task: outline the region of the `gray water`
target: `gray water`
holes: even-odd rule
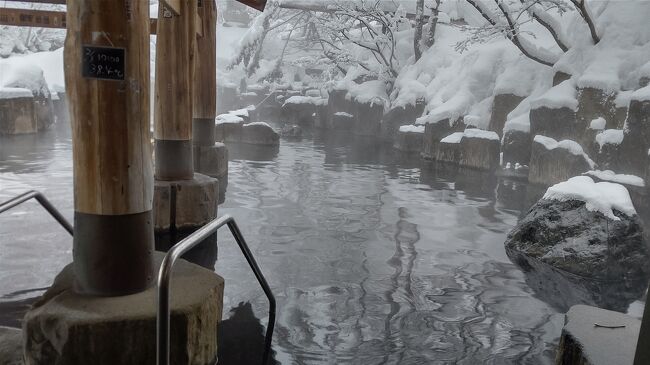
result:
[[[276,360],[283,364],[407,364],[453,363],[470,364],[551,363],[562,326],[565,307],[576,302],[589,302],[589,292],[577,299],[571,297],[572,284],[558,294],[533,283],[540,277],[522,272],[506,255],[502,242],[519,217],[539,195],[539,191],[517,182],[503,181],[489,175],[438,167],[395,152],[372,141],[344,136],[318,136],[301,140],[282,140],[279,151],[232,145],[226,202],[220,206],[220,214],[229,213],[237,219],[278,300],[278,317],[273,341]],[[71,238],[36,203],[29,203],[0,216],[0,324],[16,325],[29,300],[46,288],[61,268],[71,261]],[[70,133],[63,125],[32,136],[0,137],[0,202],[29,188],[43,191],[68,219],[72,218],[72,170]],[[224,320],[240,302],[250,302],[259,323],[267,323],[267,301],[233,241],[224,230],[220,235],[219,259],[215,270],[226,279]]]

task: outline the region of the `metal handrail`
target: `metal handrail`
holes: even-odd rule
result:
[[[275,299],[269,286],[246,243],[242,234],[233,217],[225,215],[210,222],[173,246],[164,257],[159,272],[157,281],[158,287],[157,299],[158,303],[157,320],[157,365],[169,365],[170,357],[170,307],[169,303],[170,291],[170,281],[174,265],[179,258],[185,253],[202,242],[209,236],[215,233],[222,226],[227,225],[251,268],[269,301],[269,319],[265,339],[265,348],[262,363],[266,365],[271,348],[272,335],[275,323],[276,307]]]
[[[42,193],[32,190],[17,196],[1,204],[0,205],[0,214],[33,198],[35,198],[46,211],[71,235],[73,235],[73,227],[65,218],[49,201]]]

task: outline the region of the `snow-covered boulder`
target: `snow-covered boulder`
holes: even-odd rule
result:
[[[423,143],[421,156],[426,159],[432,160],[436,159],[438,147],[441,140],[451,132],[451,127],[448,119],[443,119],[438,121],[425,124],[425,130],[423,138]]]
[[[232,114],[221,114],[216,117],[215,135],[216,141],[227,142],[240,142],[242,133],[242,128],[245,122],[243,118],[239,116]]]
[[[518,253],[563,271],[586,278],[608,281],[614,280],[621,281],[648,277],[650,263],[648,250],[643,238],[642,225],[626,188],[619,184],[604,182],[596,183],[588,176],[578,176],[550,187],[542,198],[531,208],[527,214],[508,235],[505,244],[507,251]]]
[[[348,131],[353,130],[355,122],[355,118],[352,114],[345,112],[335,112],[331,117],[331,128],[335,130]]]
[[[615,169],[620,165],[621,145],[624,139],[624,130],[618,129],[607,129],[598,133],[594,138],[595,142],[593,146],[595,159],[599,167],[606,169]]]
[[[253,122],[255,123],[244,124],[242,127],[241,138],[241,142],[243,143],[259,145],[279,145],[279,134],[273,130],[271,126],[266,123],[262,122]]]
[[[539,135],[535,136],[532,144],[529,175],[529,182],[538,184],[551,185],[581,174],[594,168],[595,164],[584,152],[582,148],[577,142],[570,140],[563,140],[559,142],[549,137]]]
[[[347,97],[347,90],[339,89],[334,89],[329,91],[329,96],[327,106],[328,114],[330,118],[336,113],[340,112],[344,112],[350,114],[354,113],[353,107],[351,101]]]
[[[240,96],[240,104],[243,105],[257,105],[262,102],[265,98],[266,97],[263,93],[254,91],[249,91],[242,93]]]
[[[41,68],[33,64],[21,62],[18,58],[0,61],[0,134],[19,134],[34,133],[47,128],[54,123],[54,111],[50,91]]]
[[[492,104],[492,110],[488,129],[495,132],[501,136],[502,136],[504,127],[508,114],[512,112],[521,102],[524,98],[520,96],[507,93],[509,94],[501,94],[495,95]]]
[[[319,112],[318,107],[320,105],[327,105],[328,100],[320,97],[310,97],[295,95],[289,97],[284,103],[282,107],[282,113],[285,123],[303,125],[314,125],[316,121]]]
[[[414,124],[417,119],[422,115],[425,105],[423,101],[420,101],[415,104],[408,104],[391,108],[383,117],[381,123],[381,136],[386,140],[391,141],[395,139],[400,126]]]
[[[440,162],[452,164],[458,164],[460,156],[460,143],[463,137],[464,133],[462,132],[455,132],[441,139],[438,145],[436,157],[435,159]]]
[[[531,102],[530,119],[530,129],[532,135],[544,135],[558,140],[565,139],[577,140],[581,138],[586,126],[580,126],[577,120],[576,113],[578,106],[577,93],[572,80],[568,80],[550,89],[544,94]]]
[[[466,129],[460,141],[460,151],[459,166],[485,170],[494,170],[499,166],[500,160],[500,139],[496,132],[477,129]]]
[[[415,152],[420,153],[422,148],[422,143],[425,127],[420,125],[405,125],[400,127],[397,133],[394,144],[394,148],[402,152],[415,153]]]

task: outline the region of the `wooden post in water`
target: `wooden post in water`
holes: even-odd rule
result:
[[[185,0],[179,2],[178,14],[173,13],[162,1],[159,7],[158,17],[156,51],[155,100],[154,121],[155,155],[155,180],[169,181],[174,180],[190,180],[194,177],[192,154],[192,106],[193,76],[196,34],[196,20],[197,5],[196,1]]]
[[[141,291],[151,286],[153,275],[153,241],[152,208],[153,183],[149,123],[149,35],[148,2],[137,0],[67,0],[67,37],[65,43],[65,76],[72,128],[74,171],[74,248],[73,252],[76,290],[88,294],[105,296],[122,295]]]
[[[216,5],[214,0],[199,0],[198,12],[202,23],[197,25],[201,30],[196,37],[196,56],[194,60],[194,67],[195,79],[193,83],[193,142],[195,146],[211,147],[215,146],[215,126],[217,89],[216,76],[216,14]]]

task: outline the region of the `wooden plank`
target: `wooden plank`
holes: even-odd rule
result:
[[[0,8],[0,25],[35,27],[54,28],[66,28],[66,12],[54,11],[33,10],[29,9]]]
[[[30,3],[47,4],[66,5],[66,0],[2,0],[5,2],[15,2]]]
[[[176,17],[177,16],[181,15],[181,2],[182,0],[160,0],[160,3],[173,13]],[[183,0],[185,1],[192,1],[190,0]]]

